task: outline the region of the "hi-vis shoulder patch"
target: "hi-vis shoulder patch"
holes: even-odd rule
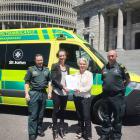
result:
[[[128,73],[127,69],[126,68],[123,64],[119,64],[119,65],[124,72],[127,73]]]

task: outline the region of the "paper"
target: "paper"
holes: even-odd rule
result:
[[[66,85],[67,89],[72,90],[78,89],[78,80],[76,76],[74,75],[66,75]]]

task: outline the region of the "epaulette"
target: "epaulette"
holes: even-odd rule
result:
[[[126,67],[122,64],[120,64],[118,65],[122,68],[124,68]]]
[[[35,66],[31,66],[27,69],[31,72],[32,72],[34,67]]]
[[[123,64],[119,64],[120,68],[126,73],[127,73],[127,70]]]

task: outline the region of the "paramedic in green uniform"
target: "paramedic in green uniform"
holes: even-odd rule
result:
[[[45,135],[42,128],[43,118],[45,106],[45,102],[47,97],[46,88],[48,85],[49,84],[50,86],[50,73],[48,68],[43,65],[43,57],[41,54],[37,54],[35,57],[35,65],[31,67],[29,67],[26,75],[25,76],[25,97],[28,102],[29,117],[28,120],[28,126],[29,140],[35,140],[37,136],[38,135],[42,137],[45,136]]]
[[[117,57],[117,55],[116,51],[112,50],[110,51],[109,51],[107,56],[108,60],[108,64],[106,64],[102,70],[103,89],[103,100],[105,109],[104,116],[103,120],[101,138],[98,140],[121,140],[122,132],[121,134],[122,124],[122,119],[124,115],[125,111],[125,98],[124,100],[125,90],[126,86],[130,79],[129,75],[125,67],[121,64],[120,64],[116,61]],[[111,122],[112,114],[113,112],[113,122]],[[113,135],[110,135],[111,134]]]

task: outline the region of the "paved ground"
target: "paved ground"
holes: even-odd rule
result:
[[[28,140],[27,133],[27,110],[22,108],[20,108],[12,110],[6,107],[7,108],[1,108],[0,106],[0,140]],[[122,140],[140,140],[140,118],[136,120],[133,118],[131,118],[123,127],[123,135]],[[64,140],[74,140],[76,128],[77,128],[77,121],[73,120],[69,120],[74,117],[75,117],[75,114],[71,113],[68,113],[68,116],[66,122],[67,129],[68,133],[66,135],[66,139]],[[51,118],[46,118],[44,120],[44,127],[46,136],[42,138],[38,137],[37,140],[54,140],[52,139],[51,122]],[[97,140],[99,137],[98,133],[100,132],[100,126],[94,124],[92,125],[93,131],[93,140]],[[48,116],[50,117],[50,115]]]

